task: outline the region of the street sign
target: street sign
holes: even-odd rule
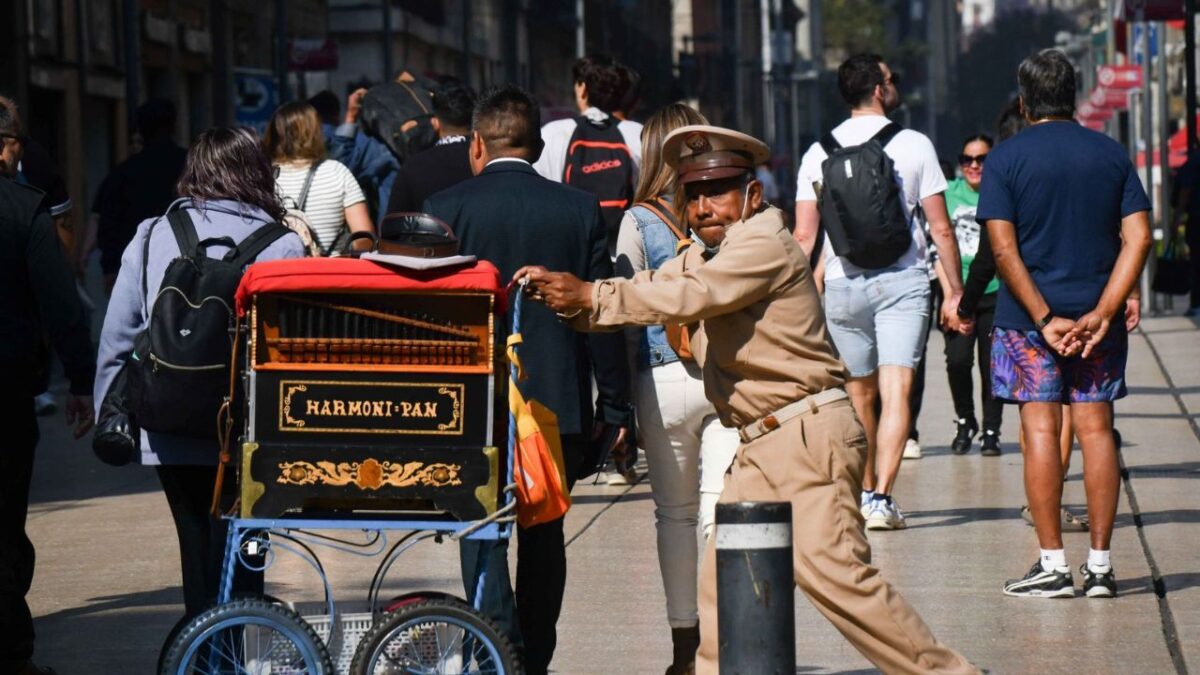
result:
[[[1136,64],[1143,64],[1142,45],[1142,37],[1143,25],[1148,26],[1148,40],[1149,54],[1152,59],[1157,56],[1158,52],[1159,38],[1157,24],[1150,23],[1148,18],[1146,24],[1131,23],[1133,31],[1133,59]]]
[[[1117,4],[1114,18],[1129,21],[1138,21],[1138,8],[1144,10],[1143,21],[1163,21],[1182,20],[1186,17],[1183,0],[1126,0]]]
[[[1082,121],[1094,121],[1105,122],[1112,118],[1113,110],[1110,108],[1094,106],[1090,101],[1085,101],[1076,107],[1076,117]]]
[[[322,40],[310,39],[296,39],[289,41],[289,69],[293,71],[316,71],[335,70],[338,65],[338,51],[337,44],[331,39]]]
[[[1097,68],[1097,81],[1099,85],[1109,89],[1128,89],[1141,87],[1143,83],[1143,70],[1139,66],[1131,65],[1107,65]]]
[[[261,134],[265,129],[271,115],[278,104],[278,83],[271,71],[247,69],[234,69],[235,97],[235,119],[239,125],[252,127]]]
[[[1128,91],[1121,89],[1112,89],[1100,86],[1093,89],[1088,98],[1088,102],[1097,108],[1106,108],[1114,110],[1123,110],[1127,108],[1128,101],[1127,96]]]

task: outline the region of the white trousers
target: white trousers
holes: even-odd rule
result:
[[[716,504],[723,488],[723,479],[740,441],[736,430],[722,426],[711,403],[706,398],[699,366],[677,361],[638,372],[635,392],[638,426],[647,461],[655,506],[658,556],[666,594],[668,619],[673,629],[697,625],[698,522],[706,537],[712,529]]]

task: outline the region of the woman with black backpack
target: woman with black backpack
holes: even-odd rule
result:
[[[306,250],[298,237],[279,226],[285,211],[276,195],[272,167],[250,130],[235,128],[215,128],[202,133],[190,150],[177,192],[182,196],[162,216],[142,222],[123,255],[101,332],[95,392],[98,409],[102,409],[107,394],[135,378],[129,374],[152,369],[126,368],[126,362],[153,359],[153,351],[144,348],[151,314],[157,316],[176,290],[173,283],[163,284],[165,275],[179,275],[178,259],[192,259],[202,254],[209,260],[186,267],[219,269],[222,262],[238,265],[263,260],[303,257]],[[132,461],[155,466],[174,519],[179,540],[186,616],[196,615],[216,600],[226,530],[224,522],[210,515],[219,451],[216,410],[207,410],[193,388],[190,399],[174,406],[211,420],[206,431],[149,431],[159,427],[147,420],[135,434],[136,454]],[[175,347],[190,353],[226,350],[227,343]],[[228,340],[227,317],[224,326],[216,326],[206,343]],[[261,583],[261,574],[235,580],[236,587]],[[174,332],[185,338],[207,332],[199,326]],[[165,357],[157,373],[171,371]],[[181,246],[181,240],[195,244]]]

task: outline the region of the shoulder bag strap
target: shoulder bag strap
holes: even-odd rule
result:
[[[889,122],[869,140],[877,140],[882,147],[886,147],[895,136],[905,128],[896,122]]]
[[[828,156],[832,154],[843,146],[836,140],[831,131],[823,135],[820,140],[820,144]]]
[[[175,209],[168,214],[168,219],[177,244],[183,256],[195,255],[199,247],[200,242],[193,222],[184,209]]]
[[[254,231],[249,235],[233,249],[226,254],[225,260],[233,263],[240,267],[244,267],[254,261],[260,253],[281,237],[290,232],[288,228],[277,223],[269,223]]]
[[[297,209],[301,211],[305,210],[308,196],[314,177],[318,169],[325,160],[318,160],[311,165],[307,173],[297,204]]]
[[[688,239],[668,206],[661,198],[655,198],[654,202],[640,202],[634,205],[642,207],[649,211],[665,223],[671,230],[678,240],[682,241]]]

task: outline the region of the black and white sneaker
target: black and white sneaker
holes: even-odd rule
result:
[[[1049,571],[1043,570],[1040,560],[1035,562],[1026,575],[1022,578],[1007,581],[1004,586],[1003,591],[1005,595],[1015,597],[1055,598],[1062,597],[1073,597],[1075,593],[1073,585],[1073,578],[1069,567],[1064,567]]]
[[[957,428],[955,437],[952,441],[951,448],[953,454],[959,455],[966,454],[970,449],[972,441],[979,430],[978,423],[973,419],[962,418],[954,420]]]
[[[1090,598],[1114,598],[1117,594],[1114,571],[1110,565],[1108,570],[1103,572],[1092,570],[1086,562],[1079,568],[1083,579],[1084,594]]]

